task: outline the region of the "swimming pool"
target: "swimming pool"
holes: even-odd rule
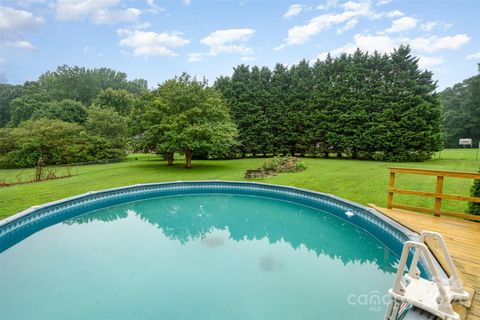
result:
[[[387,291],[392,285],[403,241],[417,237],[394,222],[386,219],[373,210],[333,196],[295,188],[254,183],[199,181],[139,185],[91,193],[33,208],[2,221],[0,225],[0,319],[290,319],[382,319],[388,302]]]

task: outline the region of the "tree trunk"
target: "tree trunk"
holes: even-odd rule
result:
[[[352,154],[352,159],[358,159],[358,150],[354,148]]]
[[[36,170],[35,175],[35,181],[40,181],[42,177],[42,174],[44,165],[44,161],[42,157],[40,157],[37,162]]]
[[[192,166],[191,164],[193,155],[193,151],[190,149],[189,148],[185,148],[185,167],[187,168],[191,168]]]
[[[174,152],[166,152],[164,155],[165,160],[167,161],[167,165],[171,166],[172,164],[173,166],[174,158]]]

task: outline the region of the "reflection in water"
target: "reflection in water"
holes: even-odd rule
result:
[[[279,261],[272,256],[268,255],[260,258],[260,265],[262,270],[267,272],[271,272],[277,270],[277,269],[281,269],[283,265],[281,261]]]
[[[383,319],[386,306],[371,306],[348,300],[352,295],[361,297],[372,292],[386,293],[393,281],[397,257],[372,236],[349,223],[322,211],[282,201],[250,196],[216,195],[183,195],[133,202],[91,212],[45,228],[8,248],[0,254],[0,319],[256,319]]]
[[[118,207],[107,208],[96,213],[84,215],[66,221],[67,224],[81,224],[96,221],[108,222],[127,217],[128,213],[135,215],[159,229],[169,238],[184,244],[201,238],[203,244],[208,247],[221,246],[225,239],[223,233],[212,233],[212,230],[228,230],[229,238],[237,241],[266,239],[272,244],[284,241],[297,250],[302,245],[318,254],[341,260],[345,264],[349,262],[366,262],[375,263],[382,271],[395,273],[397,257],[370,235],[346,222],[327,213],[281,201],[266,201],[266,199],[257,197],[224,195],[220,196],[203,196],[189,196],[189,202],[182,201],[185,196],[175,196],[146,201],[142,201],[129,204],[127,209],[120,211]],[[152,206],[152,201],[157,201],[159,206]]]
[[[225,244],[225,240],[226,240],[225,234],[220,232],[210,232],[201,238],[201,242],[204,246],[212,248],[219,247]]]
[[[64,221],[63,223],[68,225],[79,224],[83,224],[98,221],[109,222],[121,219],[127,218],[129,211],[131,214],[135,214],[135,212],[129,209],[125,210],[119,210],[114,207],[112,208],[107,208],[102,210],[98,210],[93,213],[87,214],[82,215],[78,217]]]

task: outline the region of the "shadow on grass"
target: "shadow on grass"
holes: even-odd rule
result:
[[[139,163],[131,166],[133,168],[152,169],[168,171],[171,170],[184,170],[185,172],[194,171],[199,171],[212,170],[221,171],[223,170],[228,171],[228,170],[232,171],[243,170],[243,168],[232,168],[229,163],[211,162],[199,162],[193,163],[191,168],[185,168],[185,165],[182,163],[176,163],[172,165],[168,165],[165,163],[160,163]]]

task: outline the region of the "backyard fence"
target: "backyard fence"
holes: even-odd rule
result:
[[[134,163],[139,162],[136,157],[121,158],[101,159],[92,161],[73,163],[60,165],[20,169],[0,170],[0,186],[6,186],[18,184],[30,183],[40,181],[64,178],[89,173],[107,170],[123,166],[132,166]],[[147,157],[142,157],[142,160],[150,161],[150,157],[148,154]]]
[[[444,215],[458,217],[471,220],[480,221],[480,216],[450,211],[442,210],[442,200],[445,199],[457,201],[462,201],[480,203],[480,197],[474,197],[443,193],[444,178],[446,177],[468,179],[480,179],[480,173],[454,171],[432,170],[425,169],[403,168],[391,167],[390,170],[388,195],[387,208],[390,209],[394,208],[434,214],[436,216]],[[396,174],[408,174],[429,176],[433,176],[437,178],[436,183],[436,188],[435,192],[428,192],[395,188],[395,182]],[[394,195],[395,193],[407,195],[411,195],[434,198],[434,207],[433,209],[395,203],[393,201]]]
[[[446,149],[435,153],[432,158],[434,159],[443,160],[476,160],[476,161],[480,160],[480,148],[463,148],[459,149]]]

